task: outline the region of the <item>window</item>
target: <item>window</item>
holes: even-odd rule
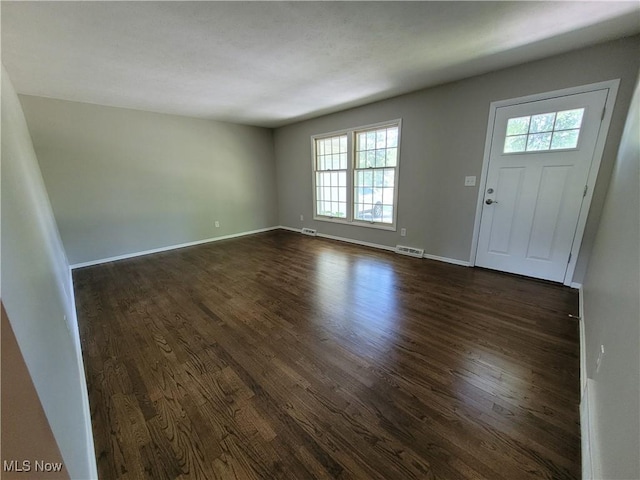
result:
[[[534,152],[565,149],[573,149],[577,147],[582,120],[585,108],[569,110],[508,119],[503,153]]]
[[[392,122],[313,137],[314,185],[315,219],[395,230],[397,211],[397,194],[400,136],[400,120]]]
[[[354,218],[362,220],[371,220],[386,224],[393,224],[395,197],[395,179],[397,162],[398,140],[398,125],[356,132],[354,198]]]
[[[347,214],[347,134],[315,140],[316,160],[315,177],[316,199],[316,215],[329,217],[346,218]]]

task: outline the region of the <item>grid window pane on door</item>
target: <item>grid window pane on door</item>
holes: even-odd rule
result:
[[[585,108],[574,109],[513,118],[508,119],[503,154],[516,153],[550,151],[566,149],[573,149],[577,147]]]
[[[355,157],[353,201],[355,220],[388,224],[393,224],[395,216],[395,202],[396,172],[398,164],[398,124],[361,131],[355,131]]]
[[[347,218],[347,169],[348,165],[347,156],[347,135],[343,134],[315,140],[315,163],[316,215],[334,218]]]

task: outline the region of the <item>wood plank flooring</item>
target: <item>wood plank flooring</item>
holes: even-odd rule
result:
[[[566,287],[494,272],[450,265],[282,231],[277,231],[75,270],[74,280],[100,479],[492,479],[578,479],[580,475],[578,324],[567,314],[577,314],[577,294]]]

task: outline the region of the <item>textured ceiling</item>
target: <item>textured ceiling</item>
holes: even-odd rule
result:
[[[640,2],[572,2],[206,2],[2,2],[2,58],[18,93],[273,127],[554,54],[640,32]]]

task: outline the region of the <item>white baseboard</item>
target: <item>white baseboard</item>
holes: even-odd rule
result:
[[[469,267],[471,262],[467,261],[463,261],[461,260],[444,257],[428,254],[424,253],[423,258],[439,261],[456,265],[461,266]]]
[[[333,240],[370,247],[388,251],[394,251],[395,248],[379,244],[351,239],[349,238],[325,234],[318,232],[316,236]],[[281,225],[278,228],[289,231],[300,233],[302,229],[300,228],[295,228]]]
[[[301,233],[302,228],[295,228],[281,225],[276,228],[294,232]]]
[[[81,417],[84,424],[87,456],[87,464],[89,472],[89,479],[94,480],[92,479],[98,480],[97,460],[96,459],[90,407],[88,393],[87,382],[83,360],[81,351],[79,351],[76,356],[76,360],[80,376],[79,380],[82,394],[82,408]]]
[[[590,480],[594,479],[591,461],[591,439],[589,433],[589,427],[590,423],[589,421],[590,411],[589,398],[586,390],[580,392],[583,394],[580,404],[581,445],[582,471],[582,480]]]
[[[275,230],[283,227],[276,226],[266,228],[243,232],[217,237],[209,238],[201,240],[179,244],[127,254],[85,262],[70,265],[71,270],[79,268],[97,265],[105,263],[137,257],[157,253],[203,244],[229,239],[255,234]]]
[[[582,475],[582,480],[597,480],[602,478],[598,450],[599,443],[596,416],[595,380],[587,378],[586,349],[585,314],[584,303],[584,291],[582,285],[579,283],[579,332],[580,354],[580,417],[581,439]]]
[[[70,270],[121,260],[188,247],[229,239],[280,229],[300,233],[301,229],[281,225],[272,227],[217,237],[163,247],[137,252],[99,259],[70,265]],[[394,251],[395,247],[326,234],[318,233],[317,236],[330,239],[388,251]],[[423,258],[439,261],[461,266],[471,266],[470,262],[451,258],[438,256],[425,253]]]
[[[368,242],[337,236],[325,234],[318,232],[316,236],[330,239],[379,249],[387,251],[395,251],[395,247]],[[444,257],[424,253],[423,258],[429,259],[466,267],[470,266],[470,262]],[[279,228],[285,230],[301,233],[301,229],[284,226],[280,226]]]
[[[317,233],[317,236],[320,237],[353,244],[374,248],[389,251],[394,251],[396,248],[378,244],[368,242],[356,240],[348,238],[331,235],[319,233]]]
[[[87,457],[86,462],[88,473],[88,480],[98,480],[98,474],[92,426],[91,413],[89,401],[86,375],[81,346],[76,308],[75,291],[73,285],[73,277],[71,267],[68,272],[68,279],[70,290],[70,304],[67,309],[66,325],[70,336],[74,345],[76,365],[79,376],[78,380],[80,387],[82,399],[82,411],[79,412],[82,424],[84,425]]]
[[[580,390],[581,400],[584,395],[586,387],[587,372],[586,365],[586,335],[584,321],[585,317],[584,306],[584,294],[582,286],[581,284],[578,291],[579,295],[579,343],[580,353],[579,351],[580,359]]]
[[[598,480],[602,479],[602,472],[598,454],[597,454],[599,442],[598,435],[598,429],[595,414],[596,410],[594,390],[595,381],[588,378],[585,390],[580,406],[581,440],[582,470],[582,480]]]

